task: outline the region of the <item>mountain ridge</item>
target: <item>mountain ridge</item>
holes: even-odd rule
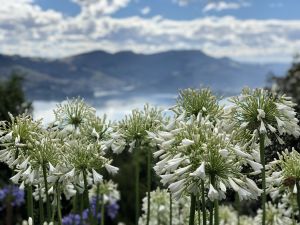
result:
[[[226,57],[220,58],[215,58],[197,50],[175,50],[158,53],[150,54],[139,54],[129,51],[110,53],[103,51],[93,51],[59,59],[35,58],[16,56],[11,56],[0,54],[0,78],[7,78],[12,71],[20,71],[24,74],[25,80],[24,89],[29,98],[35,100],[60,100],[66,97],[79,96],[87,98],[101,98],[119,95],[123,97],[129,95],[135,95],[159,93],[175,93],[179,89],[190,87],[210,86],[215,92],[230,94],[234,94],[240,90],[243,86],[258,87],[264,86],[267,76],[271,69],[269,65],[249,64],[238,62]]]

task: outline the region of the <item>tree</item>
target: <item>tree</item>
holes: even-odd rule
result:
[[[8,80],[0,80],[0,121],[10,121],[9,114],[10,113],[15,116],[26,112],[28,113],[32,113],[32,104],[26,100],[25,95],[22,88],[23,80],[22,76],[20,74],[13,72]],[[0,185],[7,183],[10,176],[11,176],[10,171],[4,164],[0,163]]]
[[[26,100],[25,95],[23,91],[22,86],[24,79],[20,75],[16,73],[12,73],[9,79],[4,81],[4,80],[0,81],[0,120],[4,120],[8,121],[9,120],[9,116],[8,112],[15,116],[26,112],[31,114],[32,110],[32,104]]]

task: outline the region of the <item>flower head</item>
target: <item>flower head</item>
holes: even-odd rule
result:
[[[189,89],[191,88],[180,91],[176,106],[172,109],[179,115],[185,113],[187,117],[193,116],[197,116],[199,113],[204,117],[210,116],[213,120],[214,119],[218,118],[222,113],[223,109],[222,108],[218,103],[218,99],[212,94],[211,90],[206,88],[202,89]]]
[[[137,147],[145,146],[149,146],[151,143],[147,132],[152,132],[157,130],[161,127],[163,118],[162,117],[161,110],[154,108],[150,107],[149,105],[145,105],[144,110],[136,110],[138,109],[133,110],[131,114],[127,116],[114,127],[114,131],[111,136],[113,140],[104,142],[104,149],[111,148],[113,152],[117,153],[121,153],[125,148],[128,148],[130,152]]]
[[[233,104],[230,110],[229,124],[234,124],[231,126],[237,130],[237,138],[241,141],[248,142],[249,145],[256,142],[260,134],[266,135],[266,144],[271,144],[270,138],[272,135],[276,137],[281,144],[282,142],[278,135],[287,134],[299,137],[300,133],[300,129],[298,125],[298,122],[294,108],[295,105],[290,98],[283,95],[279,96],[264,89],[258,89],[252,90],[245,88],[240,96],[234,97],[231,100]]]

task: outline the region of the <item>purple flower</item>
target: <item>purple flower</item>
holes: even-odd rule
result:
[[[78,214],[71,213],[63,217],[62,222],[63,225],[86,225],[88,221],[89,217],[89,209],[85,209],[81,214],[82,215]],[[106,215],[112,219],[115,219],[119,209],[119,205],[115,202],[114,203],[108,204],[105,206],[106,210]],[[99,204],[99,208],[97,213],[96,210],[96,206],[97,199],[98,198],[94,197],[90,200],[90,206],[92,215],[95,219],[96,215],[99,223],[100,223],[101,219],[101,201]],[[83,223],[81,223],[81,218],[82,216]]]
[[[62,224],[65,225],[81,225],[81,218],[79,214],[75,214],[72,213],[68,214],[69,215],[63,217],[62,220]]]
[[[3,206],[0,209],[1,210],[5,208],[5,205],[7,201],[8,200],[13,207],[17,207],[21,206],[24,202],[24,191],[18,188],[17,186],[13,185],[8,185],[1,189],[0,190],[0,203],[1,201]]]
[[[119,206],[116,202],[111,204],[110,204],[106,206],[107,211],[107,215],[112,219],[115,219],[118,213],[119,207]]]

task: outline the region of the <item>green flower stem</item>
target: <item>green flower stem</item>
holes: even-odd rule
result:
[[[94,224],[96,225],[98,224],[98,220],[97,215],[99,211],[99,195],[100,189],[100,185],[98,182],[96,189],[96,215],[94,219]],[[102,199],[101,202],[103,201]]]
[[[149,225],[150,219],[150,204],[151,196],[150,194],[151,190],[151,176],[152,160],[152,154],[151,149],[147,149],[147,197],[148,195],[147,202],[147,218],[146,225]]]
[[[220,200],[216,199],[214,201],[214,225],[219,225],[219,201]],[[211,178],[211,182],[212,186],[216,188],[216,179],[214,175],[212,175]]]
[[[201,205],[200,201],[199,194],[197,194],[197,205],[198,219],[198,224],[200,225],[201,223]]]
[[[169,208],[170,206],[169,213],[169,225],[172,225],[172,194],[170,191],[169,195],[170,199],[170,205]]]
[[[104,198],[104,194],[102,194],[101,197],[101,225],[104,225],[105,223],[105,205]]]
[[[39,218],[40,224],[43,224],[45,220],[44,217],[44,206],[42,196],[41,197],[40,184],[39,186]]]
[[[61,194],[60,192],[60,188],[58,184],[56,184],[56,188],[57,196],[56,195],[57,199],[57,211],[58,221],[58,225],[62,225],[62,219],[61,206],[61,202],[60,198]]]
[[[196,196],[193,194],[191,194],[191,199],[190,212],[189,221],[189,225],[194,225],[195,223],[195,218],[196,202]]]
[[[214,218],[213,213],[213,202],[210,202],[210,207],[209,212],[210,210],[209,221],[209,225],[213,225],[213,216]]]
[[[80,213],[79,211],[80,215],[80,224],[83,224],[83,218],[82,213],[84,209],[84,194],[82,194],[84,193],[80,194]]]
[[[237,216],[238,222],[237,220],[237,225],[240,225],[240,201],[239,197],[237,193],[235,193],[235,203],[237,212]]]
[[[78,214],[79,209],[78,211],[78,207],[79,201],[80,203],[78,191],[76,191],[76,195],[74,197],[73,195],[72,202],[72,212],[76,214],[77,212]]]
[[[140,208],[139,200],[140,202],[139,195],[139,176],[140,172],[139,157],[138,151],[139,153],[139,149],[135,149],[136,152],[135,155],[136,166],[135,171],[135,225],[138,225],[139,215],[139,206]]]
[[[84,190],[83,194],[84,202],[84,208],[88,208],[89,210],[89,221],[92,222],[92,218],[91,205],[89,203],[88,189],[87,176],[85,169],[83,172],[82,170],[84,182]]]
[[[13,214],[13,208],[11,202],[14,200],[12,199],[13,197],[9,195],[6,197],[5,206],[6,210],[5,211],[5,224],[8,225],[12,225],[13,223],[12,224]]]
[[[48,190],[49,190],[48,187],[47,176],[47,172],[46,163],[43,163],[42,169],[43,171],[43,177],[45,189],[46,199],[46,216],[47,222],[50,222],[51,210],[49,195]]]
[[[31,217],[34,222],[33,204],[32,188],[32,186],[30,185],[28,186],[27,187],[27,203],[28,217]]]
[[[300,188],[299,181],[297,178],[296,182],[297,194],[297,201],[299,213],[300,216]]]
[[[51,212],[52,212],[51,221],[55,221],[54,220],[56,214],[57,208],[53,203],[52,205],[51,209],[52,207]]]
[[[201,180],[201,196],[202,200],[201,198],[202,203],[202,207],[203,219],[203,225],[206,225],[207,224],[206,219],[206,208],[205,193],[205,189],[204,182],[205,181]]]
[[[264,134],[260,134],[260,155],[261,163],[263,168],[262,169],[262,191],[263,189],[262,198],[262,203],[261,201],[262,207],[262,225],[266,225],[266,205],[265,207],[266,201],[266,186],[265,163],[265,146],[264,144],[265,140],[265,136]]]

